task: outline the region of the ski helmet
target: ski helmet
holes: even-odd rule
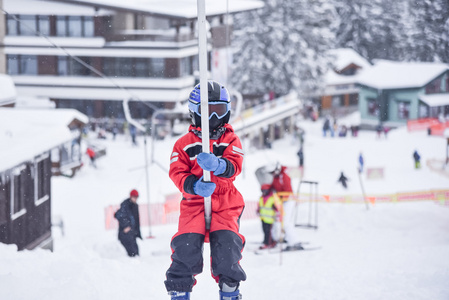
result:
[[[231,102],[227,89],[222,85],[216,81],[210,80],[208,83],[208,92],[209,114],[209,130],[211,131],[215,130],[229,122]],[[191,92],[189,98],[189,110],[192,124],[197,127],[201,127],[201,105],[200,84],[197,84]]]

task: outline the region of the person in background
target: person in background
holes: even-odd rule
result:
[[[86,150],[86,154],[87,154],[90,160],[90,165],[94,167],[95,169],[96,167],[96,161],[95,163],[96,158],[96,154],[94,149],[90,146],[88,146]]]
[[[415,165],[415,169],[419,169],[421,167],[420,160],[421,158],[417,150],[415,150],[413,154],[413,157]]]
[[[342,171],[338,180],[338,183],[339,181],[346,190],[347,188],[347,183],[349,180],[344,174]]]
[[[130,193],[130,197],[126,199],[121,203],[120,208],[113,216],[118,220],[119,225],[118,234],[118,238],[126,250],[129,257],[134,257],[139,255],[139,250],[136,239],[138,238],[142,239],[140,229],[140,223],[138,207],[137,202],[139,195],[137,190],[133,189]]]
[[[358,169],[359,173],[362,173],[364,168],[364,158],[361,152],[360,153],[358,159],[359,166]]]
[[[135,126],[131,124],[129,126],[130,136],[131,134],[132,144],[135,146],[139,145],[138,144],[136,138],[137,134],[137,130]]]
[[[291,184],[291,180],[290,176],[286,173],[287,167],[283,166],[279,163],[276,163],[273,172],[272,170],[273,177],[273,181],[271,187],[271,189],[275,191],[279,197],[282,203],[282,210],[283,212],[281,217],[283,221],[284,240],[287,244],[286,250],[292,250],[298,247],[301,247],[297,240],[294,230],[295,226],[294,214],[295,210],[296,203],[293,196],[293,190]]]
[[[272,233],[272,228],[274,223],[276,219],[280,217],[280,210],[281,202],[277,194],[273,192],[269,184],[263,184],[261,187],[262,196],[259,199],[259,203],[257,212],[262,222],[262,228],[264,235],[263,245],[258,249],[265,249],[272,248],[276,246],[276,242],[273,238]]]
[[[377,138],[379,139],[381,138],[381,134],[384,132],[384,128],[382,124],[380,123],[376,126],[375,130],[376,128]]]

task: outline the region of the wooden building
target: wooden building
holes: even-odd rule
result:
[[[345,113],[358,109],[358,98],[359,88],[357,85],[357,78],[363,71],[370,68],[370,63],[355,51],[349,48],[341,48],[331,50],[327,53],[333,58],[333,68],[326,73],[325,79],[325,89],[321,97],[320,102],[321,114],[327,114],[338,115],[340,112]]]
[[[52,151],[74,140],[74,136],[68,125],[61,120],[67,120],[68,112],[77,115],[83,115],[74,110],[25,110],[13,108],[0,108],[0,159],[0,242],[8,244],[17,244],[18,250],[29,249],[39,247],[52,249],[53,245],[51,233],[51,201]]]

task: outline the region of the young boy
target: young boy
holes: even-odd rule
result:
[[[262,196],[259,199],[258,213],[262,222],[262,229],[264,234],[264,238],[263,245],[258,248],[262,250],[265,249],[272,248],[276,246],[276,241],[273,239],[271,231],[277,217],[280,213],[280,208],[281,202],[277,194],[272,191],[270,184],[263,184],[261,187]]]
[[[244,208],[244,201],[242,196],[232,183],[241,171],[243,159],[243,152],[241,142],[229,123],[231,104],[229,94],[225,87],[214,81],[209,81],[208,86],[210,153],[202,153],[202,142],[201,119],[201,109],[200,88],[199,84],[190,92],[189,103],[189,109],[192,122],[188,133],[181,137],[175,144],[171,156],[169,176],[182,193],[183,197],[181,204],[178,231],[173,237],[171,242],[172,254],[172,263],[166,273],[165,286],[172,299],[183,300],[190,299],[190,293],[196,282],[195,275],[201,273],[203,268],[203,259],[202,255],[204,242],[210,242],[212,275],[219,285],[220,291],[220,300],[234,300],[242,299],[238,289],[240,281],[246,280],[246,275],[239,263],[245,240],[239,232],[239,220]],[[204,209],[204,197],[211,196],[211,204],[212,208],[210,230],[206,231]],[[202,181],[203,170],[211,171],[211,182]]]

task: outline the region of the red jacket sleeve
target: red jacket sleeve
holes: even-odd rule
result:
[[[174,183],[182,193],[186,193],[184,186],[185,180],[190,176],[195,175],[192,173],[192,169],[196,160],[191,160],[188,154],[183,149],[184,145],[182,137],[175,143],[170,159],[170,165],[169,176]]]

